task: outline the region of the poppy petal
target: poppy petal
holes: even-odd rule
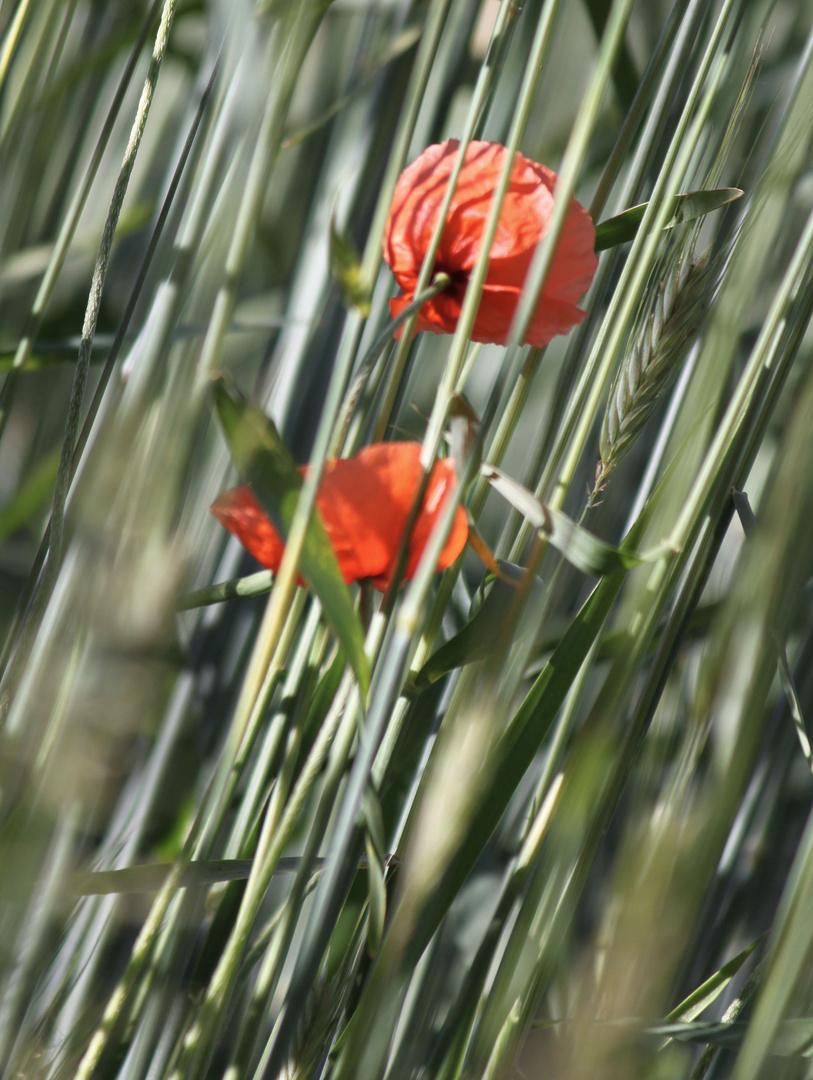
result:
[[[504,345],[513,312],[508,295],[520,293],[536,246],[548,230],[554,205],[556,173],[517,154],[494,240],[479,313],[472,332],[472,340]],[[452,286],[422,307],[415,328],[441,334],[455,331],[469,275],[476,262],[493,195],[508,151],[498,143],[473,142],[467,147],[465,159],[451,204],[434,268],[451,276]],[[429,147],[400,175],[385,229],[384,254],[403,293],[390,302],[391,313],[396,316],[414,297],[420,268],[433,233],[459,145],[456,139]],[[543,344],[580,322],[585,314],[574,306],[589,286],[597,265],[594,225],[589,215],[574,198],[526,341],[534,345]]]
[[[375,577],[385,569],[400,541],[406,517],[393,493],[391,479],[388,473],[389,455],[378,453],[371,455],[363,451],[354,458],[334,461],[326,468],[317,501],[329,536],[347,581]],[[404,460],[404,467],[409,470],[410,461]],[[416,480],[410,489],[414,495]],[[381,447],[401,444],[380,444]]]
[[[472,333],[472,340],[492,344],[505,344],[521,292],[516,289],[495,286],[485,288]],[[567,333],[575,326],[582,322],[587,313],[571,302],[542,294],[542,301],[538,304],[524,342],[540,349],[556,336]],[[442,295],[424,305],[419,314],[416,331],[425,331],[438,334],[453,333],[459,316],[460,304]],[[410,296],[399,296],[390,301],[390,309],[394,318],[412,300]],[[401,327],[395,336],[400,339]]]
[[[457,482],[454,462],[451,458],[436,462],[432,472],[421,512],[417,520],[411,537],[409,558],[406,571],[406,579],[412,579],[431,532],[441,511],[447,494],[454,492]],[[455,561],[463,549],[468,537],[468,521],[464,508],[458,505],[451,532],[439,558],[437,570],[445,569]]]
[[[210,511],[227,530],[232,533],[257,561],[267,568],[277,573],[285,546],[267,515],[248,486],[242,486],[227,491],[220,495],[210,507]]]
[[[556,335],[568,333],[574,326],[582,322],[587,313],[572,303],[543,295],[542,299],[538,304],[525,337],[525,342],[537,348],[547,345]],[[489,287],[487,291],[487,302],[481,304],[475,324],[476,340],[499,344],[506,341],[521,293],[517,290],[505,288]]]
[[[426,331],[438,334],[453,333],[460,315],[462,304],[453,293],[443,292],[422,306],[418,315],[415,332]],[[397,296],[389,301],[391,316],[396,318],[414,298],[414,293]],[[404,327],[399,327],[394,336],[399,341]]]
[[[369,578],[377,589],[385,589],[392,575],[400,543],[421,476],[420,443],[379,443],[361,450],[354,458],[328,462],[315,501],[346,583]],[[249,487],[243,486],[223,493],[209,509],[261,564],[277,573],[285,545]],[[413,575],[446,493],[457,484],[453,461],[447,460],[436,462],[410,541],[405,580]],[[452,531],[439,559],[438,570],[444,569],[456,559],[467,542],[468,526],[465,511],[458,507]]]

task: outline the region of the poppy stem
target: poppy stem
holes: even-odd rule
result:
[[[177,610],[182,611],[230,600],[238,597],[260,595],[270,592],[275,575],[269,570],[263,570],[247,576],[229,580],[185,594],[178,601]]]
[[[416,312],[428,301],[432,299],[451,284],[451,277],[445,273],[438,273],[433,278],[429,286],[415,297],[396,317],[387,323],[364,357],[355,376],[347,389],[338,417],[328,453],[328,457],[340,456],[349,426],[362,392],[377,361],[396,331]]]

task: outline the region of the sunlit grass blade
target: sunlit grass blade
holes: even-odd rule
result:
[[[494,489],[500,494],[532,524],[566,560],[584,573],[599,577],[631,569],[642,561],[640,556],[615,547],[594,536],[560,511],[547,506],[520,484],[494,466],[486,464],[481,469],[481,473]]]
[[[743,191],[737,188],[724,188],[713,190],[702,190],[674,196],[674,213],[663,228],[668,229],[704,216],[742,197]],[[637,233],[648,204],[642,203],[596,225],[596,250],[599,252],[632,240]]]

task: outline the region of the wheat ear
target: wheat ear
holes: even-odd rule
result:
[[[714,294],[717,276],[713,271],[715,264],[705,254],[693,261],[687,258],[681,259],[658,288],[652,303],[652,310],[641,326],[620,366],[607,403],[600,439],[600,460],[597,467],[596,492],[600,489],[634,443],[658,403],[672,384],[699,331]]]

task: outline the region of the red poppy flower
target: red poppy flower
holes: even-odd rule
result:
[[[404,529],[421,477],[420,444],[416,442],[379,443],[362,449],[354,458],[327,462],[315,501],[346,583],[370,577],[373,586],[383,592],[390,581]],[[243,486],[224,492],[209,509],[262,565],[277,572],[285,545],[249,487]],[[405,579],[412,577],[448,490],[453,490],[457,482],[452,459],[435,462],[420,512],[411,535]],[[462,507],[458,507],[451,533],[438,561],[438,571],[450,566],[462,551],[468,536],[467,516]],[[299,469],[306,476],[307,465]]]
[[[553,207],[553,193],[558,178],[551,170],[517,153],[509,188],[502,207],[472,340],[504,345],[537,242],[546,234]],[[467,149],[433,270],[449,274],[452,285],[420,308],[416,329],[440,333],[454,333],[470,274],[475,266],[492,199],[505,159],[506,149],[497,143],[471,142]],[[389,303],[394,318],[414,299],[420,268],[433,233],[460,142],[453,140],[429,147],[400,175],[385,228],[384,256],[403,292]],[[586,210],[573,198],[548,277],[525,340],[538,348],[582,321],[586,313],[575,305],[589,287],[597,265],[594,224]]]

